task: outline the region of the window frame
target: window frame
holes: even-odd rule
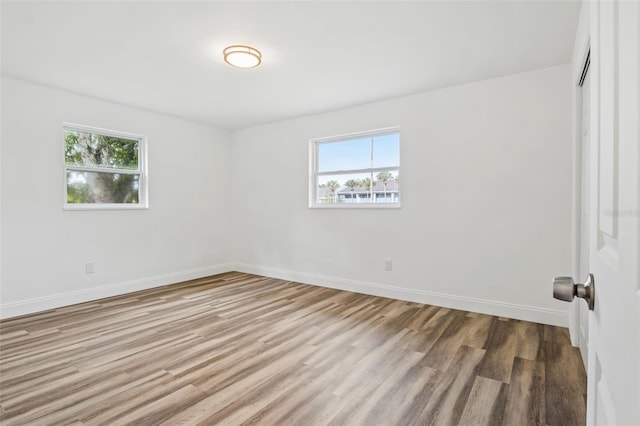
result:
[[[83,125],[72,123],[62,122],[62,143],[63,181],[63,210],[137,210],[149,208],[148,189],[147,156],[147,137],[143,135],[101,128],[93,126]],[[134,140],[138,140],[138,168],[134,170],[128,169],[67,165],[65,155],[65,146],[66,132],[68,130]],[[138,203],[68,203],[67,184],[67,175],[69,171],[90,172],[122,174],[138,175]]]
[[[321,204],[317,202],[317,194],[319,177],[325,175],[343,175],[359,173],[378,173],[384,171],[397,171],[399,178],[401,173],[401,159],[400,126],[390,127],[319,138],[314,138],[309,141],[310,160],[309,169],[309,208],[314,209],[401,209],[402,196],[401,181],[398,181],[398,191],[399,201],[392,203],[335,203]],[[343,142],[370,137],[382,136],[397,133],[399,138],[398,149],[398,162],[397,166],[382,167],[373,167],[362,169],[353,169],[319,172],[319,164],[318,147],[323,144],[330,143]]]

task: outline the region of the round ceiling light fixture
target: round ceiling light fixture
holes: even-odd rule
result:
[[[261,64],[261,54],[257,49],[244,45],[233,45],[224,49],[223,53],[225,62],[233,66],[241,68],[254,68]]]

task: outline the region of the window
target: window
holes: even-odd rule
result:
[[[399,154],[400,136],[398,128],[385,129],[311,140],[310,144],[311,160],[310,207],[316,208],[379,208],[400,207],[400,192],[399,177],[400,169]]]
[[[142,136],[71,124],[63,124],[64,133],[65,209],[102,209],[106,208],[117,209],[147,208],[146,155],[146,138]]]

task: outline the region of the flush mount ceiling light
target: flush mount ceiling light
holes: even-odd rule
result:
[[[233,66],[241,68],[254,68],[261,64],[261,54],[258,50],[246,45],[233,45],[224,49],[223,53],[225,62]]]

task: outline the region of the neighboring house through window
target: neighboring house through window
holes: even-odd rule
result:
[[[311,165],[310,207],[327,208],[335,207],[378,208],[400,207],[400,186],[399,182],[400,166],[400,136],[398,127],[324,138],[310,140]]]
[[[126,209],[147,207],[146,144],[146,140],[144,136],[66,123],[63,125],[64,133],[65,209]]]

